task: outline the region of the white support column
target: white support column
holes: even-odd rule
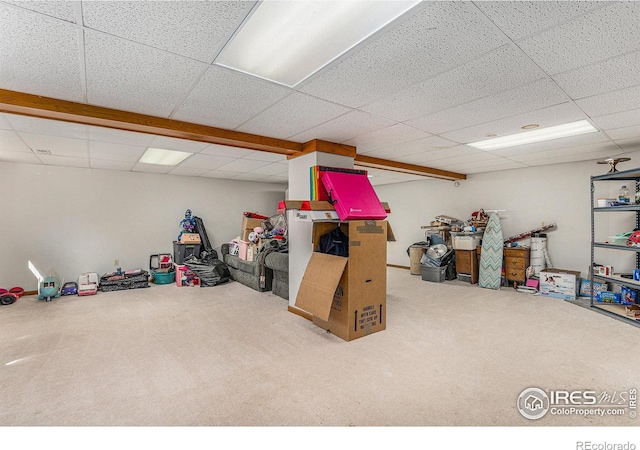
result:
[[[288,198],[292,200],[309,200],[311,195],[310,168],[317,165],[348,168],[354,168],[354,157],[344,156],[316,151],[288,160],[289,173],[289,185]],[[289,270],[289,305],[294,306],[300,284],[309,260],[313,251],[312,244],[312,223],[293,220],[294,213],[288,211]]]

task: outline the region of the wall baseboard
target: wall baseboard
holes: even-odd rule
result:
[[[289,305],[288,307],[288,311],[304,318],[311,321],[313,320],[313,316],[309,313],[294,306]]]
[[[387,264],[387,267],[399,268],[403,269],[410,270],[410,267],[408,266],[399,265],[391,264]]]

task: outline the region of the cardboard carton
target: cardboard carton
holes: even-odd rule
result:
[[[199,234],[197,233],[183,233],[180,238],[180,239],[179,243],[184,244],[201,244],[201,238]]]
[[[314,252],[311,257],[302,280],[295,305],[313,316],[313,322],[318,326],[347,341],[353,340],[386,329],[386,273],[387,221],[361,220],[341,224],[342,229],[349,237],[349,258]],[[328,222],[319,222],[313,224],[313,244],[316,249],[322,235],[328,232],[340,224]]]
[[[575,300],[579,290],[580,272],[554,268],[548,268],[540,272],[539,278],[540,282],[540,295],[558,298],[568,300]]]

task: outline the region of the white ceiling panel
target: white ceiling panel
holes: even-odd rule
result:
[[[248,11],[249,2],[235,1],[189,1],[185,2],[167,1],[155,2],[133,1],[84,1],[83,6],[83,17],[85,26],[149,46],[205,62],[209,64]]]
[[[150,173],[165,174],[169,172],[174,167],[170,166],[159,165],[153,164],[135,163],[131,170],[135,172],[143,172]]]
[[[89,153],[91,158],[106,160],[133,162],[137,162],[146,150],[146,147],[134,146],[101,142],[97,141],[89,141]]]
[[[374,102],[382,98],[475,58],[507,43],[506,39],[477,14],[472,6],[463,2],[433,2],[424,9],[319,76],[303,86],[301,91],[342,104],[357,107]]]
[[[227,157],[211,155],[201,154],[194,154],[179,164],[179,167],[198,168],[210,170],[216,169],[219,167],[234,161],[236,159]]]
[[[403,162],[420,165],[429,165],[436,162],[440,165],[445,164],[451,160],[458,161],[465,159],[465,162],[470,162],[483,160],[488,158],[490,159],[494,158],[494,154],[489,156],[486,152],[483,152],[464,145],[460,145],[455,147],[445,149],[433,150],[421,153],[405,156],[397,159]]]
[[[253,153],[263,153],[242,148],[236,147],[227,146],[215,144],[211,144],[206,147],[199,152],[205,154],[219,156],[223,156],[232,158],[236,158],[245,156],[249,155]]]
[[[59,1],[51,0],[35,1],[29,0],[25,1],[9,0],[4,0],[4,2],[13,5],[40,13],[72,23],[77,23],[77,19],[76,15],[81,2],[77,1]]]
[[[533,83],[480,99],[406,122],[407,125],[414,126],[434,134],[439,134],[460,129],[479,124],[529,112],[567,102],[567,96],[551,81],[547,79],[542,79]]]
[[[461,173],[471,174],[475,173],[492,172],[523,168],[527,167],[527,165],[522,163],[505,159],[498,159],[494,160],[489,160],[472,163],[459,163],[450,165],[443,168],[445,170]]]
[[[194,141],[163,136],[156,136],[151,142],[150,147],[166,149],[193,153],[197,153],[209,146],[210,144],[204,142]]]
[[[622,140],[627,139],[636,138],[640,137],[640,125],[635,125],[633,126],[619,128],[608,130],[606,132],[608,136],[615,140]]]
[[[538,124],[540,128],[544,128],[552,126],[580,120],[588,119],[587,115],[571,102],[567,102],[558,105],[509,117],[495,121],[489,122],[443,134],[440,136],[461,143],[467,143],[489,139],[488,135],[503,136],[523,132],[522,127],[531,124]]]
[[[0,147],[0,161],[4,161],[20,163],[33,164],[42,164],[42,162],[37,158],[35,154],[31,153],[23,152],[8,151]]]
[[[494,150],[489,152],[498,156],[509,157],[526,154],[534,155],[543,152],[555,149],[561,150],[573,147],[594,145],[593,144],[611,143],[606,134],[598,132],[541,142]]]
[[[191,168],[185,167],[174,167],[169,173],[170,175],[187,176],[191,176],[195,177],[200,176],[208,172],[208,169]]]
[[[87,94],[89,103],[116,109],[164,117],[168,117],[174,109],[186,96],[190,88],[206,69],[206,64],[98,32],[85,30],[85,39]]]
[[[89,126],[89,139],[93,141],[98,141],[119,144],[138,146],[148,147],[156,136],[147,134],[114,129],[94,126]]]
[[[288,177],[284,176],[268,176],[259,180],[261,181],[259,182],[274,183],[278,184],[287,185],[288,183]]]
[[[601,143],[584,144],[576,146],[564,148],[556,148],[533,153],[529,152],[514,153],[508,155],[508,159],[525,163],[540,160],[547,160],[555,158],[559,158],[570,157],[574,158],[580,155],[603,152],[614,155],[621,152],[620,150],[616,145],[609,142],[599,142]]]
[[[135,164],[131,162],[106,160],[92,159],[91,158],[90,163],[91,168],[98,169],[110,170],[127,171],[131,170]]]
[[[289,89],[263,80],[216,66],[211,66],[199,81],[183,103],[172,115],[174,119],[209,125],[214,125],[221,128],[234,129],[291,93]]]
[[[240,175],[241,173],[232,172],[215,170],[211,170],[202,175],[204,177],[212,178],[229,179],[233,177],[235,175]]]
[[[277,162],[286,163],[287,159],[285,155],[274,153],[268,152],[254,151],[242,157],[244,159],[256,160],[260,161],[273,162]]]
[[[634,52],[610,59],[553,76],[553,78],[566,93],[573,99],[578,99],[620,89],[622,89],[640,84],[640,52]]]
[[[633,137],[635,138],[628,139],[624,139],[616,141],[616,144],[622,149],[626,152],[629,152],[640,151],[640,137]]]
[[[458,146],[459,144],[442,138],[438,136],[430,136],[425,138],[420,139],[371,151],[366,154],[368,156],[394,160],[402,160],[402,157],[430,152],[436,150],[447,149]]]
[[[263,179],[267,176],[266,175],[253,172],[248,172],[232,176],[231,179],[235,180],[252,181],[258,181]]]
[[[70,23],[50,18],[31,11],[24,10],[0,3],[0,72],[1,88],[73,101],[83,101],[84,97],[81,79],[82,75],[78,36],[76,26]]]
[[[14,132],[9,130],[0,130],[0,150],[7,152],[15,152],[32,153],[31,148],[25,144],[23,140]]]
[[[592,117],[602,116],[618,112],[637,108],[640,97],[640,85],[636,85],[628,88],[597,95],[576,100],[576,104],[587,114]]]
[[[43,155],[38,155],[38,158],[46,165],[50,165],[71,167],[88,168],[90,167],[88,158],[73,157],[67,156]]]
[[[49,120],[26,116],[19,115],[7,114],[6,117],[16,131],[33,133],[38,134],[49,135],[80,139],[87,139],[89,135],[89,127],[85,125],[55,120]]]
[[[5,130],[11,130],[12,128],[9,123],[4,114],[0,114],[0,129]]]
[[[237,172],[241,173],[254,171],[259,168],[260,168],[270,164],[264,161],[244,159],[237,159],[233,161],[221,166],[217,167],[216,170],[220,171],[224,171]]]
[[[348,108],[321,100],[304,94],[294,93],[266,110],[237,129],[240,131],[285,139],[298,134],[348,112]]]
[[[526,163],[527,166],[541,166],[566,163],[572,162],[593,161],[601,160],[613,157],[619,156],[620,152],[612,153],[606,150],[598,150],[598,151],[587,153],[560,156],[551,158],[531,160]]]
[[[393,121],[364,112],[355,110],[304,132],[291,137],[292,140],[299,142],[306,142],[315,139],[320,139],[332,142],[342,143],[346,141],[378,130],[393,125]]]
[[[640,125],[640,109],[635,109],[627,111],[592,118],[592,122],[596,124],[600,128],[604,130],[608,130],[626,127],[634,125]]]
[[[503,91],[532,82],[543,77],[544,73],[531,61],[512,46],[505,46],[478,59],[436,76],[426,81],[388,97],[383,100],[360,108],[363,110],[402,122]]]
[[[357,153],[361,154],[365,154],[374,150],[386,147],[395,146],[407,142],[431,136],[430,134],[416,128],[410,127],[401,123],[396,124],[377,130],[344,142],[344,144],[357,147]]]
[[[605,60],[611,57],[640,49],[640,2],[613,2],[609,5],[527,39],[517,42],[520,47],[549,74],[556,74]],[[579,45],[565,45],[566,42],[579,43]]]
[[[269,176],[276,175],[281,175],[288,176],[288,167],[286,164],[276,163],[272,163],[267,165],[259,167],[251,171],[252,173],[263,174],[264,176],[271,175]],[[221,170],[225,168],[223,167]]]
[[[511,39],[516,40],[532,34],[540,32],[551,27],[560,25],[569,20],[585,14],[591,10],[605,6],[611,2],[605,1],[519,1],[515,2],[501,1],[479,1],[474,3],[488,17]]]
[[[88,159],[89,156],[87,140],[44,135],[21,132],[19,134],[21,137],[32,150],[49,150],[53,156],[75,157]],[[50,158],[51,161],[55,160]]]

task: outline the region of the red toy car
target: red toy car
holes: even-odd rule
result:
[[[627,246],[640,246],[640,230],[634,230],[634,231],[629,237],[627,241]]]

